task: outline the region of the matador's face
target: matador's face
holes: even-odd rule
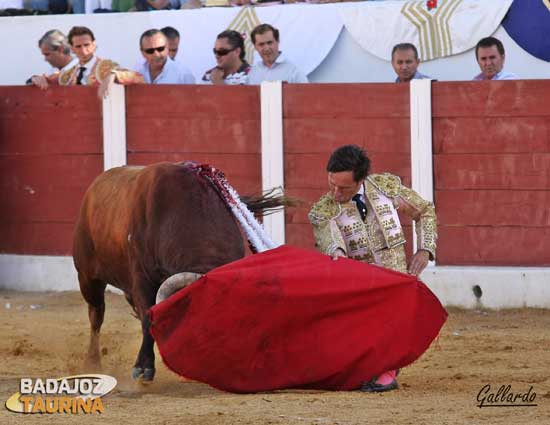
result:
[[[349,202],[358,191],[363,181],[356,182],[354,180],[352,171],[344,171],[340,172],[328,172],[328,182],[330,191],[336,201],[340,203]]]

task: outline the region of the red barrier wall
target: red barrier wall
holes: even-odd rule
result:
[[[171,161],[176,162],[190,160],[212,164],[223,171],[231,184],[241,193],[261,193],[261,144],[259,87],[211,86],[196,85],[182,86],[155,85],[153,86],[129,86],[126,91],[128,164],[143,165],[163,161]]]
[[[66,255],[71,254],[72,232],[80,203],[86,188],[101,171],[103,166],[101,105],[94,90],[84,87],[58,88],[44,92],[32,87],[0,87],[0,236],[0,253]]]
[[[433,83],[433,119],[435,196],[439,222],[440,236],[438,246],[439,264],[515,265],[550,265],[550,110],[547,105],[550,94],[550,80]]]
[[[550,265],[550,111],[544,101],[550,97],[550,80],[494,82],[433,82],[433,119],[435,198],[439,224],[438,263],[445,265]],[[101,108],[94,89],[84,87],[56,88],[45,92],[29,87],[0,87],[0,253],[70,255],[72,231],[80,202],[86,188],[102,170],[102,131]],[[287,210],[287,243],[312,249],[313,239],[307,216],[310,204],[327,191],[326,162],[331,151],[342,144],[355,143],[365,147],[373,160],[373,172],[389,171],[400,176],[410,186],[409,86],[393,84],[348,84],[292,85],[284,84],[283,93],[285,182],[288,193],[306,201],[301,208]],[[129,86],[126,91],[128,164],[147,164],[164,160],[208,162],[222,169],[239,192],[258,192],[261,187],[259,87],[161,86]],[[411,236],[410,224],[405,222],[408,240]]]

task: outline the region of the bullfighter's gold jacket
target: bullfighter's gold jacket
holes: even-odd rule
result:
[[[417,248],[428,251],[431,261],[435,259],[437,232],[437,225],[434,205],[420,197],[415,191],[402,185],[399,177],[388,173],[368,175],[363,184],[367,208],[367,216],[363,221],[354,201],[343,203],[336,202],[330,192],[323,196],[312,208],[309,213],[309,219],[313,227],[316,244],[319,250],[331,256],[338,249],[343,250],[349,258],[375,264],[403,272],[407,272],[407,266],[404,247],[406,240],[398,217],[397,210],[412,218],[416,223]]]
[[[115,82],[122,84],[126,84],[145,83],[143,76],[140,73],[120,68],[118,64],[108,59],[97,58],[86,80],[86,84],[92,86],[98,86],[111,74],[115,74]],[[79,71],[81,65],[77,64],[76,65],[62,72],[55,73],[47,78],[51,84],[58,84],[64,86],[75,85]]]

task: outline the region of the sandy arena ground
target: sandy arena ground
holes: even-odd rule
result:
[[[449,309],[449,318],[439,338],[419,361],[403,370],[399,378],[401,389],[385,394],[367,394],[356,392],[285,391],[246,395],[239,395],[221,392],[201,383],[183,380],[166,369],[157,355],[157,376],[154,383],[145,387],[128,378],[140,342],[139,322],[131,316],[132,311],[122,296],[108,293],[105,323],[102,330],[103,373],[117,377],[117,388],[103,400],[105,413],[89,415],[22,415],[0,408],[0,424],[62,423],[67,424],[176,424],[180,425],[209,424],[312,424],[454,424],[550,424],[550,311],[530,309],[497,311],[468,311]],[[88,341],[87,309],[79,293],[27,293],[0,291],[0,319],[2,336],[0,340],[0,398],[3,404],[19,387],[19,377],[55,378],[92,371],[83,369],[84,355]],[[494,393],[502,385],[511,385],[511,392],[536,392],[535,407],[504,407],[478,408],[476,398],[482,387],[488,383]]]

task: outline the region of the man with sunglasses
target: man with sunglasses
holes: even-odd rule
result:
[[[262,61],[253,65],[249,75],[249,84],[259,84],[263,81],[283,81],[291,83],[309,83],[306,75],[293,64],[286,59],[279,50],[279,30],[268,24],[260,24],[251,31],[251,40]]]
[[[192,73],[180,63],[173,60],[169,57],[168,41],[165,35],[159,29],[151,29],[144,32],[140,38],[140,48],[145,61],[137,67],[136,71],[143,75],[146,83],[151,84],[195,84],[195,79]]]
[[[245,59],[245,50],[243,37],[239,32],[232,30],[226,30],[219,34],[217,37],[213,51],[216,59],[217,65],[213,68],[205,72],[202,78],[203,83],[209,83],[217,85],[232,85],[247,84],[250,66]]]

